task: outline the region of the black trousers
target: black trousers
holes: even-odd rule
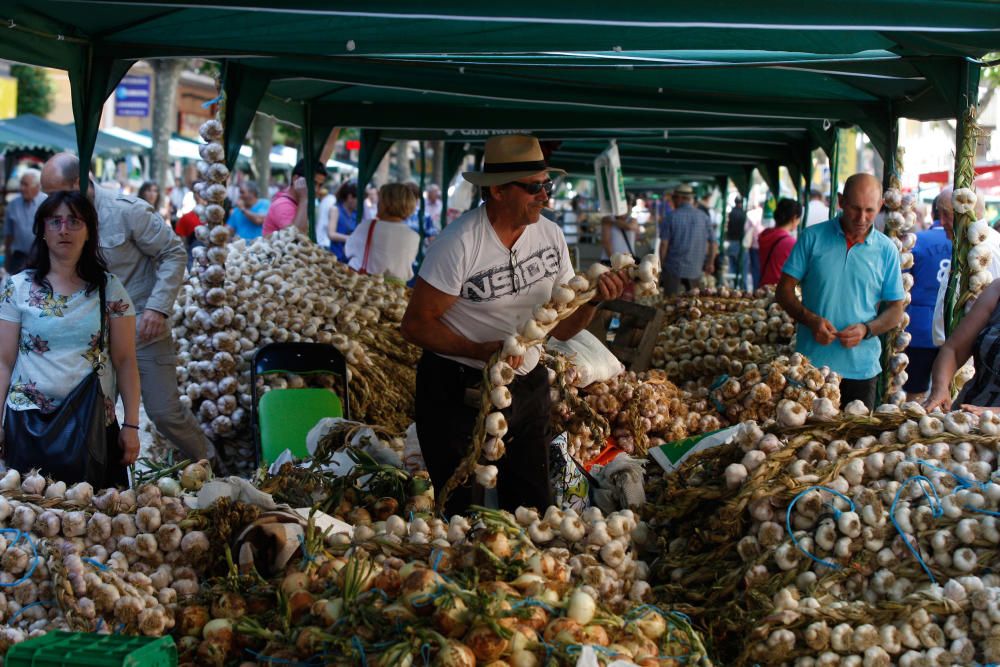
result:
[[[418,365],[416,388],[416,427],[422,453],[433,483],[436,495],[440,493],[468,451],[479,410],[482,371],[425,351]],[[540,365],[527,374],[517,377],[509,387],[512,395],[512,405],[503,411],[509,429],[504,439],[506,453],[499,461],[487,462],[498,467],[497,489],[500,508],[512,511],[521,505],[545,509],[552,499],[549,476],[550,404],[547,370]],[[471,478],[451,493],[445,507],[445,513],[450,516],[482,501],[483,489]]]
[[[860,380],[842,379],[840,385],[841,407],[843,407],[853,400],[861,400],[871,411],[874,407],[875,398],[876,392],[877,376],[864,380]]]

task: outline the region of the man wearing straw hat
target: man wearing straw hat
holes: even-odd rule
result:
[[[480,188],[485,203],[458,218],[440,233],[425,259],[400,328],[405,339],[425,349],[417,370],[416,423],[421,449],[435,488],[439,493],[467,452],[479,411],[482,370],[507,337],[532,315],[533,308],[548,301],[553,287],[566,283],[575,275],[561,228],[541,215],[554,186],[549,173],[566,173],[548,167],[536,137],[509,134],[487,140],[482,172],[464,172],[464,178]],[[519,504],[544,508],[551,502],[548,464],[550,403],[547,370],[538,364],[540,350],[531,347],[523,356],[507,359],[518,375],[509,386],[512,403],[503,412],[509,426],[504,441],[507,453],[497,460],[499,506],[513,511]],[[551,333],[562,341],[575,335],[590,322],[600,301],[618,298],[626,283],[615,271],[602,274],[597,297],[560,323]],[[480,501],[481,489],[473,489],[471,482],[451,493],[445,509],[449,515]]]
[[[715,258],[715,244],[711,230],[711,220],[707,214],[694,206],[694,191],[690,185],[682,184],[673,191],[677,207],[661,223],[659,231],[660,243],[659,251],[662,268],[661,279],[664,295],[676,294],[685,289],[691,289],[699,286],[703,274],[711,274]]]

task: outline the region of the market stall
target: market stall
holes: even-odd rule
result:
[[[611,263],[637,284],[640,301],[661,313],[648,371],[636,372],[608,363],[601,374],[582,352],[546,351],[556,456],[564,460],[562,505],[505,513],[479,506],[444,520],[437,511],[454,485],[431,489],[411,428],[417,349],[403,341],[398,328],[410,294],[405,288],[349,271],[291,229],[252,242],[230,243],[223,224],[226,186],[245,130],[257,109],[303,126],[305,156],[315,155],[333,126],[363,127],[359,181],[366,182],[391,141],[467,131],[532,130],[558,142],[550,161],[588,171],[610,138],[621,138],[623,162],[637,173],[699,174],[744,188],[755,168],[774,186],[781,165],[802,181],[812,148],[832,149],[837,125],[860,125],[880,148],[890,187],[896,164],[895,123],[900,116],[960,118],[957,187],[968,186],[975,143],[976,58],[994,45],[995,6],[972,2],[944,15],[931,3],[909,3],[905,17],[891,1],[803,12],[797,3],[770,9],[786,21],[762,26],[750,7],[726,5],[727,23],[703,8],[648,6],[643,22],[626,21],[597,8],[517,6],[502,16],[470,16],[467,6],[405,16],[386,4],[350,12],[302,3],[203,8],[165,2],[156,7],[45,1],[11,8],[8,49],[72,71],[82,157],[88,161],[99,103],[135,57],[225,53],[222,116],[202,126],[199,249],[174,313],[181,392],[205,431],[232,461],[252,461],[250,361],[269,342],[304,341],[332,345],[347,361],[352,419],[318,423],[307,439],[309,456],[217,480],[202,462],[152,466],[127,490],[100,490],[48,480],[34,471],[12,471],[0,480],[4,601],[0,645],[12,657],[52,630],[173,637],[183,664],[278,664],[605,665],[619,659],[637,664],[908,665],[989,662],[999,660],[993,628],[1000,582],[991,571],[998,540],[996,466],[999,423],[994,415],[929,414],[895,394],[905,369],[897,331],[887,338],[887,402],[873,412],[840,403],[839,376],[792,352],[793,325],[768,291],[702,290],[667,299],[655,295],[657,263],[618,256]],[[556,287],[487,368],[473,443],[453,481],[495,485],[510,374],[502,358],[544,342],[552,328],[593,295],[599,267]],[[898,192],[889,196],[895,245],[905,260],[912,216]],[[982,280],[956,269],[951,320]],[[332,381],[288,374],[261,380],[261,392]],[[448,143],[449,171],[479,142],[465,137]],[[956,267],[966,264],[975,239],[956,244]],[[964,240],[974,221],[961,210],[955,229]],[[667,29],[676,50],[659,52]],[[774,40],[761,52],[761,30]]]

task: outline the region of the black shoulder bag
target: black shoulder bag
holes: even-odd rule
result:
[[[104,488],[108,481],[109,456],[108,447],[109,431],[106,427],[105,400],[98,371],[102,364],[98,364],[69,394],[54,412],[46,414],[39,409],[17,410],[7,409],[4,429],[7,467],[23,472],[36,468],[46,475],[69,484],[86,480],[96,488]],[[100,324],[98,349],[103,356],[107,331],[106,296],[103,286],[100,290]]]

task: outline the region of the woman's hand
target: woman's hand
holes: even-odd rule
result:
[[[979,406],[968,404],[961,404],[961,409],[967,412],[980,416],[987,411],[995,412],[997,408],[986,407],[984,406]]]
[[[120,462],[124,465],[130,465],[135,463],[138,457],[140,449],[140,445],[137,430],[132,428],[122,428],[119,433],[118,443],[123,452],[123,456]]]
[[[924,403],[924,408],[929,412],[938,409],[945,411],[949,411],[952,400],[950,393],[947,390],[943,391],[934,391],[933,386],[931,393],[927,400]]]

